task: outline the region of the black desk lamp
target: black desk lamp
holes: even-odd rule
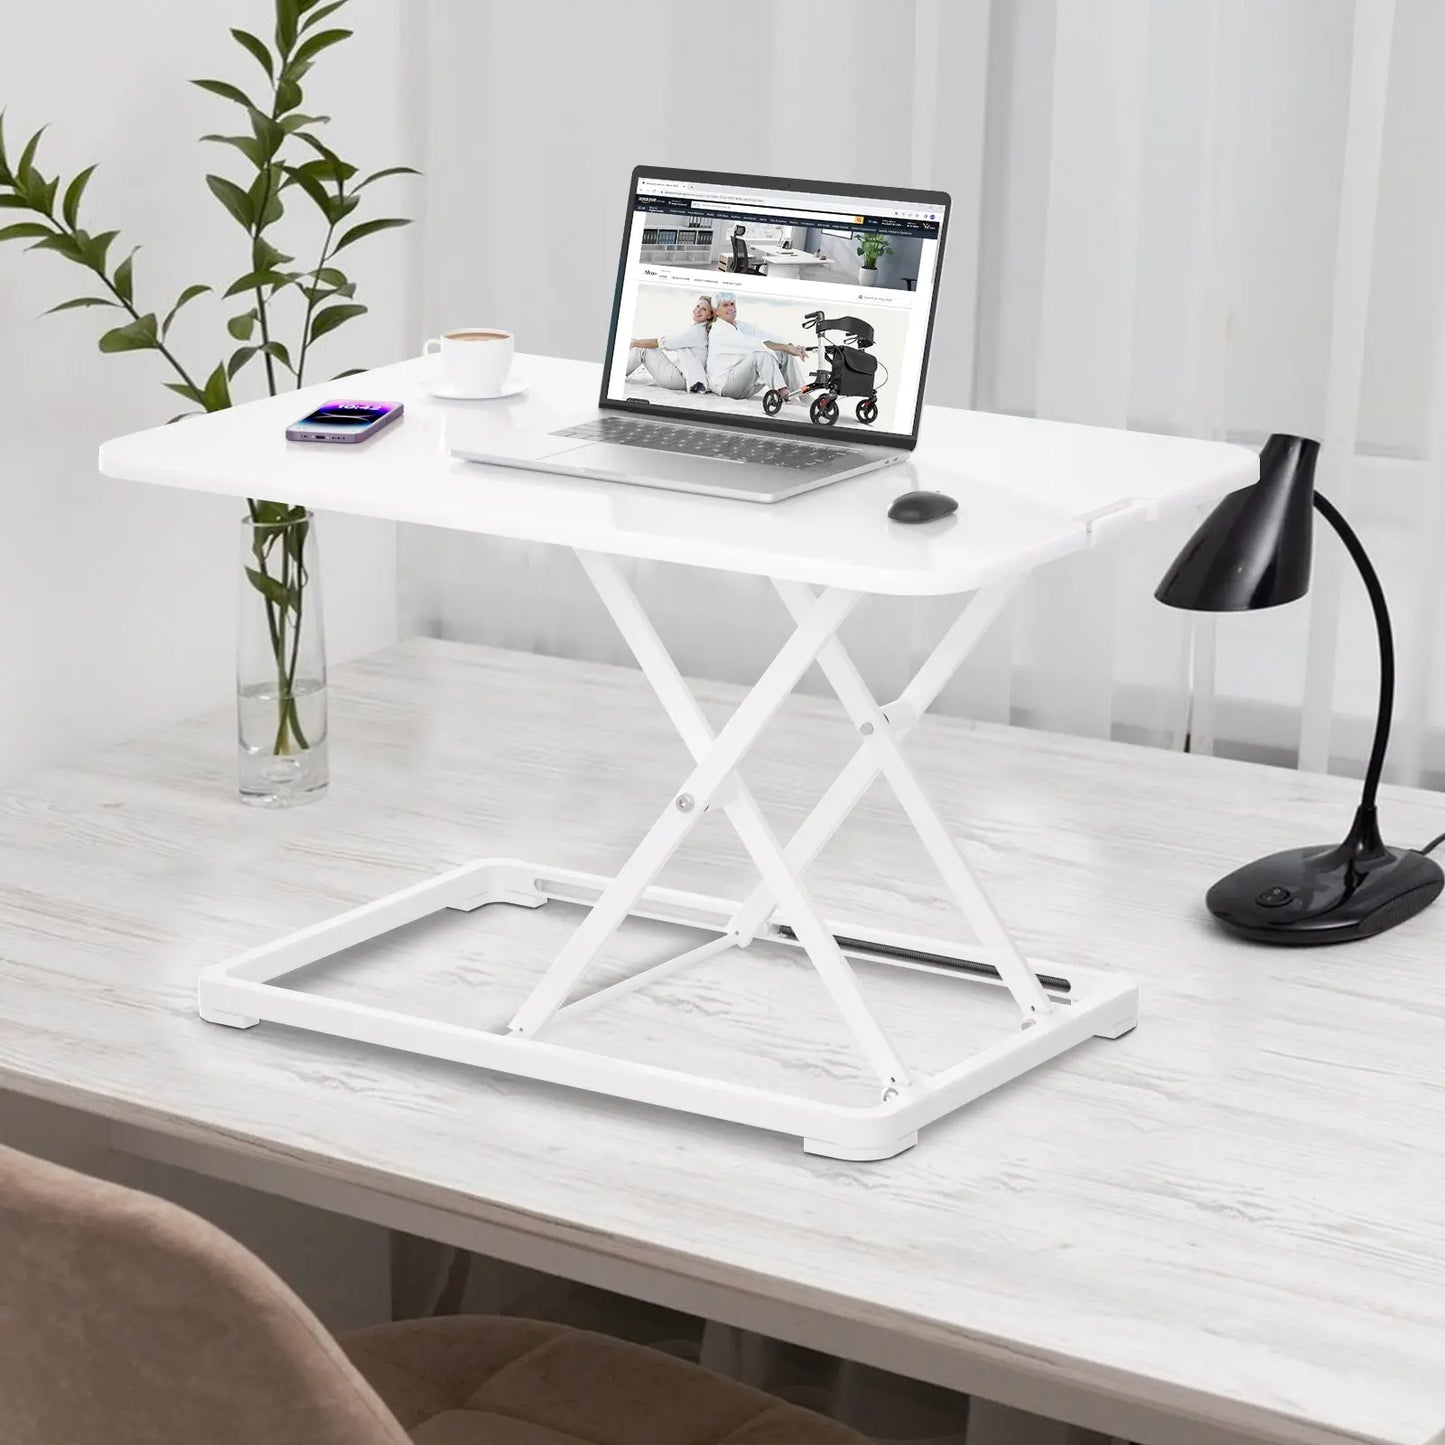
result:
[[[1319,512],[1338,535],[1361,574],[1374,611],[1380,645],[1380,691],[1376,727],[1359,806],[1347,837],[1338,844],[1292,849],[1251,862],[1215,883],[1205,897],[1210,912],[1226,929],[1258,942],[1314,946],[1369,937],[1405,921],[1433,902],[1445,886],[1443,870],[1422,852],[1385,846],[1377,829],[1376,794],[1389,737],[1394,691],[1393,633],[1381,584],[1360,540],[1336,508],[1313,489],[1319,443],[1279,433],[1270,438],[1261,455],[1259,482],[1225,496],[1184,547],[1155,592],[1158,601],[1184,610],[1219,612],[1257,610],[1296,601],[1309,589],[1312,543],[1312,509]]]

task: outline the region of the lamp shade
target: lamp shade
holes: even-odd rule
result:
[[[1319,443],[1315,440],[1275,433],[1261,452],[1259,482],[1227,495],[1194,533],[1157,587],[1155,598],[1166,605],[1191,611],[1226,612],[1264,609],[1295,601],[1307,593],[1311,574],[1313,486]]]

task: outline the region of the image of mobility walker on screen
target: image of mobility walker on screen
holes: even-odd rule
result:
[[[804,396],[816,393],[809,412],[814,425],[833,426],[840,416],[838,397],[859,397],[854,411],[859,422],[869,426],[878,418],[878,388],[887,383],[887,367],[883,367],[883,378],[879,379],[880,360],[869,352],[874,342],[874,328],[867,322],[851,315],[828,319],[821,310],[806,313],[802,325],[821,339],[806,349],[820,352],[820,368],[814,371],[812,380],[793,394],[783,387],[766,391],[761,399],[766,415],[776,415],[791,395]],[[840,333],[843,340],[835,342],[825,339],[832,333]]]

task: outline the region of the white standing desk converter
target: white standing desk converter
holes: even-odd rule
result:
[[[920,1128],[1092,1038],[1118,1039],[1138,1022],[1138,990],[1131,979],[1059,959],[1027,959],[907,761],[901,743],[1030,570],[1168,510],[1207,500],[1258,475],[1254,454],[1229,445],[933,408],[912,462],[774,505],[752,504],[456,462],[447,451],[451,429],[507,428],[585,409],[598,393],[598,366],[535,357],[518,359],[532,386],[524,399],[463,404],[420,400],[423,362],[406,362],[346,380],[348,396],[405,401],[409,416],[360,449],[288,443],[284,426],[337,390],[333,384],[118,439],[102,446],[100,469],[113,477],[300,504],[570,547],[576,553],[692,758],[673,792],[614,877],[558,868],[551,858],[485,857],[204,970],[197,991],[203,1019],[244,1029],[264,1020],[795,1135],[808,1151],[852,1160],[885,1159],[915,1144]],[[755,949],[758,959],[801,949],[822,988],[814,1005],[838,1014],[876,1082],[872,1099],[853,1102],[614,1055],[568,1041],[564,1026],[719,957]],[[552,899],[588,905],[585,917],[522,1002],[465,1025],[296,991],[286,977],[445,909],[468,911],[495,904],[537,908]],[[769,578],[795,627],[735,714],[714,732],[617,565],[624,556],[711,567]],[[896,795],[966,925],[935,936],[824,919],[802,876],[880,775]],[[786,844],[778,838],[739,770],[794,687],[816,662],[858,734],[857,749]],[[856,960],[945,973],[975,995],[1006,988],[1016,1010],[990,1039],[924,1071],[902,1054],[857,980]],[[897,698],[879,704],[837,638],[838,628],[866,595],[968,595],[959,617]],[[744,897],[685,892],[658,884],[659,875],[694,828],[715,811],[726,815],[760,875]],[[629,917],[677,924],[681,951],[623,978],[598,984],[607,948]],[[886,519],[890,498],[914,487],[949,491],[961,503],[955,517],[911,528]]]
[[[751,248],[758,260],[767,263],[769,275],[777,277],[801,278],[810,267],[830,265],[827,260],[803,251],[772,245]]]

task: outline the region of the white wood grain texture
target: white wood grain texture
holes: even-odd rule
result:
[[[1123,1041],[1090,1045],[939,1124],[905,1157],[865,1167],[808,1157],[784,1139],[266,1026],[240,1033],[201,1024],[192,1007],[197,968],[478,855],[512,854],[595,871],[615,870],[688,763],[636,672],[419,640],[340,670],[335,688],[333,792],[323,806],[271,815],[234,804],[231,718],[211,716],[45,775],[0,798],[0,1084],[378,1197],[521,1240],[564,1272],[646,1278],[648,1291],[765,1330],[783,1313],[854,1356],[1096,1426],[1148,1418],[1157,1440],[1202,1440],[1223,1429],[1281,1441],[1427,1441],[1445,1425],[1445,1243],[1441,1237],[1445,911],[1433,910],[1380,939],[1339,951],[1265,951],[1222,938],[1202,916],[1201,890],[1232,864],[1283,845],[1332,838],[1346,824],[1354,785],[1343,780],[942,719],[920,723],[907,750],[1028,953],[1127,971],[1143,986],[1141,1026]],[[848,1093],[853,1077],[829,1012],[779,1028],[765,1002],[799,988],[804,976],[750,964],[743,989],[676,976],[621,1005],[618,1050],[675,1034],[704,1067],[812,1071],[824,1092]],[[364,952],[353,975],[332,964],[321,986],[461,1013],[477,1006],[465,984],[511,971],[515,991],[547,961],[523,947],[522,924],[561,931],[552,906],[536,914],[491,909]],[[817,899],[828,913],[929,933],[951,926],[941,891],[899,812],[877,789],[813,870]],[[746,769],[751,786],[781,833],[795,825],[856,740],[834,704],[799,696]],[[727,829],[708,821],[667,872],[675,886],[742,895],[752,873]],[[868,974],[903,1048],[927,1052],[922,1023],[963,1004],[935,979]],[[1387,788],[1384,819],[1391,840],[1416,843],[1445,827],[1438,797]],[[699,698],[717,724],[741,690],[702,683]],[[617,959],[652,957],[660,940],[634,932],[621,940]]]

